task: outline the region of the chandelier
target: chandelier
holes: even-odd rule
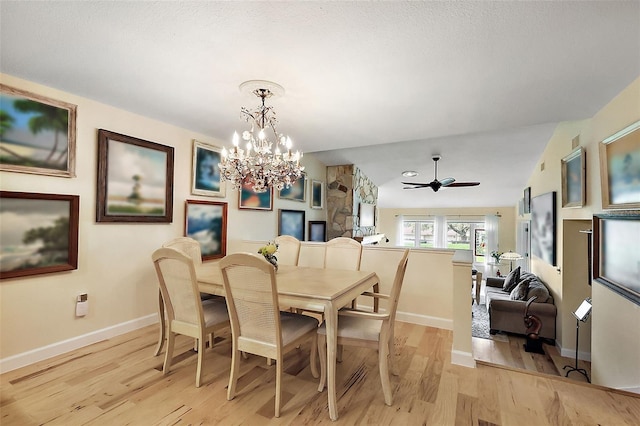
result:
[[[258,193],[265,192],[271,188],[279,190],[290,187],[302,174],[304,167],[299,164],[303,155],[300,151],[292,152],[292,142],[290,138],[278,133],[276,127],[277,123],[276,114],[272,106],[265,106],[265,100],[276,94],[280,95],[284,93],[284,88],[276,83],[259,80],[252,80],[240,84],[240,91],[250,91],[261,99],[261,105],[253,111],[242,106],[241,110],[241,118],[251,125],[250,130],[245,130],[241,135],[245,150],[240,147],[240,137],[236,131],[233,136],[233,147],[228,151],[223,147],[220,165],[221,182],[227,181],[231,183],[233,189],[238,190],[244,185],[252,186],[253,190]],[[273,133],[274,141],[269,140],[268,129]]]

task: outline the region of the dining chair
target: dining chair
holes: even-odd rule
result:
[[[389,378],[389,369],[393,371],[394,343],[394,325],[399,297],[408,261],[409,250],[406,248],[398,265],[391,291],[389,295],[378,293],[365,292],[363,295],[386,300],[388,305],[385,313],[368,312],[350,309],[341,309],[338,314],[337,335],[337,345],[343,345],[370,348],[378,350],[380,376],[386,405],[392,405],[392,393]],[[326,325],[324,322],[318,329],[318,342],[319,356],[322,361],[326,356]],[[320,384],[318,390],[323,391],[326,380],[326,363],[321,362]]]
[[[279,307],[275,268],[261,256],[250,253],[236,253],[224,257],[220,262],[232,331],[232,364],[227,395],[227,399],[231,400],[235,397],[241,357],[241,352],[250,353],[276,360],[275,416],[280,417],[283,364],[283,355],[297,347],[307,340],[311,340],[310,366],[313,377],[319,377],[316,365],[316,353],[318,320],[312,317],[290,312],[281,312]],[[323,364],[321,359],[321,369]]]
[[[481,293],[481,286],[483,277],[483,273],[481,272],[476,272],[474,280],[475,282],[474,291],[475,301],[477,305],[480,305],[481,297],[480,299]]]
[[[301,242],[296,238],[292,236],[286,235],[281,235],[276,237],[274,241],[278,246],[277,255],[278,260],[278,264],[284,265],[288,265],[297,266],[300,250]]]
[[[230,326],[225,300],[213,299],[202,301],[200,297],[193,259],[182,251],[172,248],[164,247],[158,249],[151,255],[158,278],[160,288],[167,312],[167,346],[163,368],[163,375],[168,374],[172,361],[176,333],[196,338],[198,346],[198,355],[196,375],[196,387],[200,387],[202,376],[202,367],[204,359],[205,337]]]
[[[361,243],[351,238],[345,237],[338,237],[328,241],[325,246],[325,256],[324,267],[334,269],[359,270],[362,251],[362,247]]]

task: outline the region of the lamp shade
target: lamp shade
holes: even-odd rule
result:
[[[500,258],[501,260],[510,261],[515,261],[523,259],[523,256],[517,253],[513,252],[509,252],[502,254]]]

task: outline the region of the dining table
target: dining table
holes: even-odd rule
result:
[[[280,265],[276,273],[276,282],[279,304],[283,306],[319,312],[323,312],[327,333],[327,386],[329,415],[332,420],[338,420],[336,378],[337,346],[337,326],[339,309],[350,304],[355,299],[365,291],[379,284],[379,278],[375,272],[346,270],[285,265]],[[225,296],[222,273],[217,260],[196,265],[196,275],[200,292],[214,295]],[[165,333],[164,303],[160,295],[159,300],[159,311],[161,328],[159,341],[156,350],[156,355],[160,353],[163,345]],[[323,384],[319,384],[318,392],[323,391]]]

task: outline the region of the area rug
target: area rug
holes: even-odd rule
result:
[[[485,304],[478,305],[473,303],[472,308],[472,337],[494,340],[504,342],[508,342],[508,336],[500,332],[494,335],[490,334],[489,314],[488,313]]]

